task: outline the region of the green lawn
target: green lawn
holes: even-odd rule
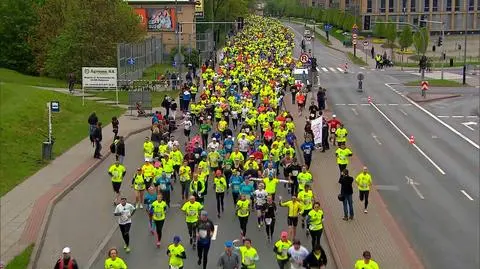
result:
[[[148,68],[144,71],[143,76],[141,79],[146,80],[155,80],[159,74],[165,74],[168,69],[170,72],[175,71],[175,68],[170,64],[157,64]]]
[[[81,98],[47,90],[43,90],[30,86],[13,83],[2,83],[0,87],[0,145],[2,152],[0,159],[0,197],[47,164],[41,157],[41,146],[48,133],[48,113],[46,107],[46,103],[53,100],[60,101],[61,112],[53,115],[53,134],[55,138],[54,151],[54,156],[58,156],[65,151],[89,135],[88,131],[87,118],[94,110],[101,121],[107,124],[111,121],[111,117],[123,114],[124,110],[120,108],[101,104],[91,101],[86,101],[85,106],[82,106]],[[25,83],[39,84],[44,79],[39,77],[39,81],[32,79],[26,80]]]
[[[178,90],[176,91],[170,91],[152,92],[152,103],[154,107],[160,107],[161,103],[163,100],[164,96],[168,94],[170,96],[174,98],[178,96],[179,92]],[[88,92],[96,95],[94,96],[103,97],[112,100],[116,100],[116,95],[115,91],[90,91]],[[124,91],[119,91],[119,103],[122,104],[127,104],[128,106],[128,92]]]
[[[32,254],[33,248],[33,244],[28,247],[20,254],[13,259],[7,266],[6,264],[6,269],[26,269],[28,266],[31,254]]]
[[[412,67],[418,67],[418,61],[411,62],[413,61],[411,60],[407,63],[405,58],[404,57],[404,62],[402,63],[399,61],[395,62],[395,66]],[[463,61],[454,61],[453,66],[454,67],[463,67]],[[441,62],[435,62],[431,64],[433,65],[431,66],[435,66],[436,71],[441,69]],[[467,62],[467,65],[480,65],[480,62]],[[449,62],[448,60],[444,62],[444,67],[446,68],[450,67]]]
[[[9,83],[14,83],[27,85],[47,87],[57,87],[68,88],[67,81],[65,81],[44,77],[38,77],[25,75],[9,69],[0,68],[0,82]]]
[[[463,84],[459,82],[451,80],[431,79],[427,79],[429,86],[434,87],[459,87],[463,86]],[[411,81],[404,84],[406,86],[418,86],[420,87],[422,81],[421,80],[417,80],[415,81]]]
[[[354,56],[353,53],[349,52],[346,54],[348,54],[348,58],[355,64],[361,66],[367,66],[368,64],[361,58],[357,56]]]

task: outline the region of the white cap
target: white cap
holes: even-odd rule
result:
[[[64,254],[69,254],[71,251],[69,247],[65,247],[62,252]]]
[[[217,140],[214,136],[214,138],[212,138],[212,141],[216,141]]]
[[[334,114],[331,116],[334,118],[337,116]]]

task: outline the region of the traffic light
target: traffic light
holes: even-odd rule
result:
[[[440,47],[442,46],[443,42],[443,37],[441,36],[439,36],[437,46]]]
[[[426,69],[427,65],[427,58],[426,56],[422,56],[420,59],[419,65],[421,69]]]
[[[363,29],[366,30],[370,30],[370,16],[364,16],[364,20]]]
[[[426,27],[425,16],[426,15],[421,15],[420,18],[419,24],[420,28],[422,28]]]

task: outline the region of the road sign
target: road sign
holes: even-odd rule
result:
[[[368,47],[369,45],[369,43],[366,39],[364,42],[363,40],[363,45],[364,47]]]
[[[358,35],[355,33],[353,33],[352,36],[353,39],[357,39]]]
[[[304,54],[301,54],[299,60],[300,58],[300,61],[304,64],[308,62],[309,61],[309,57],[306,53],[302,53]]]
[[[127,61],[128,64],[130,65],[134,65],[135,63],[135,59],[133,58],[129,58]]]
[[[106,88],[117,88],[117,68],[101,67],[82,67],[82,88],[95,88],[99,89]]]
[[[356,45],[357,44],[357,40],[355,39],[353,39],[352,42],[353,45]]]
[[[429,85],[428,81],[422,81],[421,84],[421,89],[424,90],[428,90],[429,86]]]
[[[358,73],[357,75],[357,79],[361,81],[362,79],[363,81],[364,77],[363,73]]]
[[[59,112],[60,110],[60,105],[59,101],[51,101],[50,104],[50,108],[52,112]]]

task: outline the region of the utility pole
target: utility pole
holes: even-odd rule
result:
[[[176,23],[175,21],[177,36],[177,55],[174,56],[175,61],[176,66],[178,75],[177,79],[180,83],[181,81],[181,58],[180,39],[180,24],[178,18],[178,2],[179,1],[175,0],[175,15]],[[178,55],[180,57],[175,57]]]
[[[440,21],[420,20],[422,21],[420,22],[432,23],[437,24],[441,24],[442,27],[441,36],[442,43],[446,41],[445,40],[444,37],[444,26],[445,26],[444,22]],[[440,60],[441,58],[441,78],[443,81],[444,77],[444,63],[445,59],[443,57],[445,53],[445,46],[442,44],[442,48],[441,55]]]
[[[465,25],[464,42],[464,58],[463,75],[463,85],[467,84],[466,83],[466,73],[467,71],[466,60],[467,54],[466,56],[467,48],[467,42],[468,24],[468,16],[469,18],[468,10],[468,6],[467,8],[467,12],[465,20]]]

